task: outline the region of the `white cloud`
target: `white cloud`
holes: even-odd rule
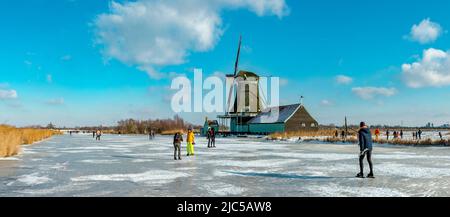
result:
[[[353,78],[352,78],[348,76],[342,75],[337,75],[335,79],[338,84],[340,84],[347,85],[352,83],[353,82]]]
[[[407,86],[414,88],[429,87],[437,87],[446,86],[450,85],[450,52],[446,52],[438,49],[430,48],[431,49],[424,50],[422,59],[419,59],[418,61],[411,64],[402,64],[402,74],[403,80]]]
[[[442,27],[437,23],[431,21],[430,18],[428,18],[423,20],[418,24],[416,24],[412,26],[410,34],[408,38],[409,38],[422,44],[425,44],[430,43],[436,41],[438,37],[442,34]]]
[[[234,8],[247,8],[251,11],[256,13],[259,16],[271,15],[275,15],[281,18],[281,17],[285,16],[289,13],[289,9],[286,4],[285,0],[210,0],[211,3],[216,5],[216,7],[220,7],[227,8],[227,7]]]
[[[18,94],[17,94],[16,90],[0,89],[0,100],[3,100],[14,99],[18,98]]]
[[[147,72],[152,77],[158,78],[162,76],[156,69],[169,65],[178,65],[184,63],[191,52],[204,52],[213,49],[219,40],[223,33],[221,13],[224,9],[247,9],[255,13],[259,16],[272,15],[280,17],[284,16],[289,12],[285,0],[175,0],[170,1],[158,0],[139,0],[134,2],[111,2],[109,13],[100,14],[94,21],[96,36],[96,42],[102,46],[102,53],[106,60],[116,59],[121,62]]]
[[[398,92],[397,91],[395,88],[375,87],[357,87],[352,89],[352,92],[362,99],[369,100],[374,98],[378,96],[382,96],[389,97],[394,95]]]
[[[326,99],[322,100],[320,104],[323,106],[330,106],[334,105],[334,103]]]
[[[55,105],[53,106],[64,105],[65,103],[65,102],[63,98],[59,98],[55,99],[51,99],[45,102],[48,105]]]

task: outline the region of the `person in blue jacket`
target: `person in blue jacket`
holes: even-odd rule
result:
[[[360,173],[358,173],[356,177],[360,178],[364,178],[363,167],[364,169],[363,161],[366,155],[367,155],[367,160],[369,164],[370,169],[370,173],[368,174],[367,178],[374,178],[373,169],[372,159],[371,159],[373,147],[372,146],[372,136],[371,132],[369,128],[365,123],[366,122],[361,122],[360,125],[360,130],[358,131],[358,135],[360,151],[359,161],[360,167]]]

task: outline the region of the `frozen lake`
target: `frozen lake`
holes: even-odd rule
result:
[[[146,136],[120,136],[106,135],[101,142],[94,141],[90,135],[55,136],[49,140],[24,148],[22,154],[16,157],[0,160],[0,196],[278,196],[438,196],[450,196],[450,148],[440,147],[423,148],[391,146],[375,146],[373,157],[376,179],[359,179],[353,178],[358,171],[358,149],[356,145],[322,144],[286,142],[268,142],[261,139],[217,138],[217,149],[206,149],[206,138],[197,138],[196,157],[186,157],[185,143],[183,146],[183,161],[174,161],[171,137],[158,137],[150,142]]]

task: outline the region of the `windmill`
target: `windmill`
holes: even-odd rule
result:
[[[268,106],[264,92],[265,87],[261,88],[260,87],[267,85],[266,80],[254,73],[249,71],[240,70],[239,65],[242,42],[242,37],[240,37],[233,74],[226,75],[227,83],[227,109],[224,115],[219,115],[218,119],[223,123],[219,126],[230,126],[226,130],[222,131],[223,134],[266,134],[276,132],[283,132],[305,130],[317,131],[319,124],[307,111],[303,104],[304,97],[302,95],[300,104],[284,105],[285,106],[275,105]],[[266,117],[272,117],[273,114],[276,114],[274,120]]]
[[[259,84],[260,78],[258,75],[252,72],[241,70],[239,70],[239,65],[242,42],[242,36],[240,36],[234,69],[234,73],[226,76],[227,82],[228,84],[232,84],[229,90],[227,100],[227,109],[226,114],[235,113],[259,113],[263,108],[265,104],[265,97],[261,97],[261,93]]]
[[[234,70],[233,74],[226,75],[226,81],[228,85],[232,85],[227,87],[227,109],[224,116],[220,116],[220,118],[230,120],[230,126],[234,123],[237,125],[244,123],[259,114],[263,108],[264,104],[264,98],[259,94],[261,93],[259,85],[260,77],[255,73],[243,70],[239,70],[239,65],[242,43],[242,36],[239,36],[239,42],[237,51],[236,60],[234,66]]]

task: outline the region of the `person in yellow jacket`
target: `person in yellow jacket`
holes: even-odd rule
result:
[[[187,156],[189,156],[194,155],[194,151],[195,139],[194,133],[193,133],[192,129],[188,129],[187,140],[186,139],[187,143]]]

